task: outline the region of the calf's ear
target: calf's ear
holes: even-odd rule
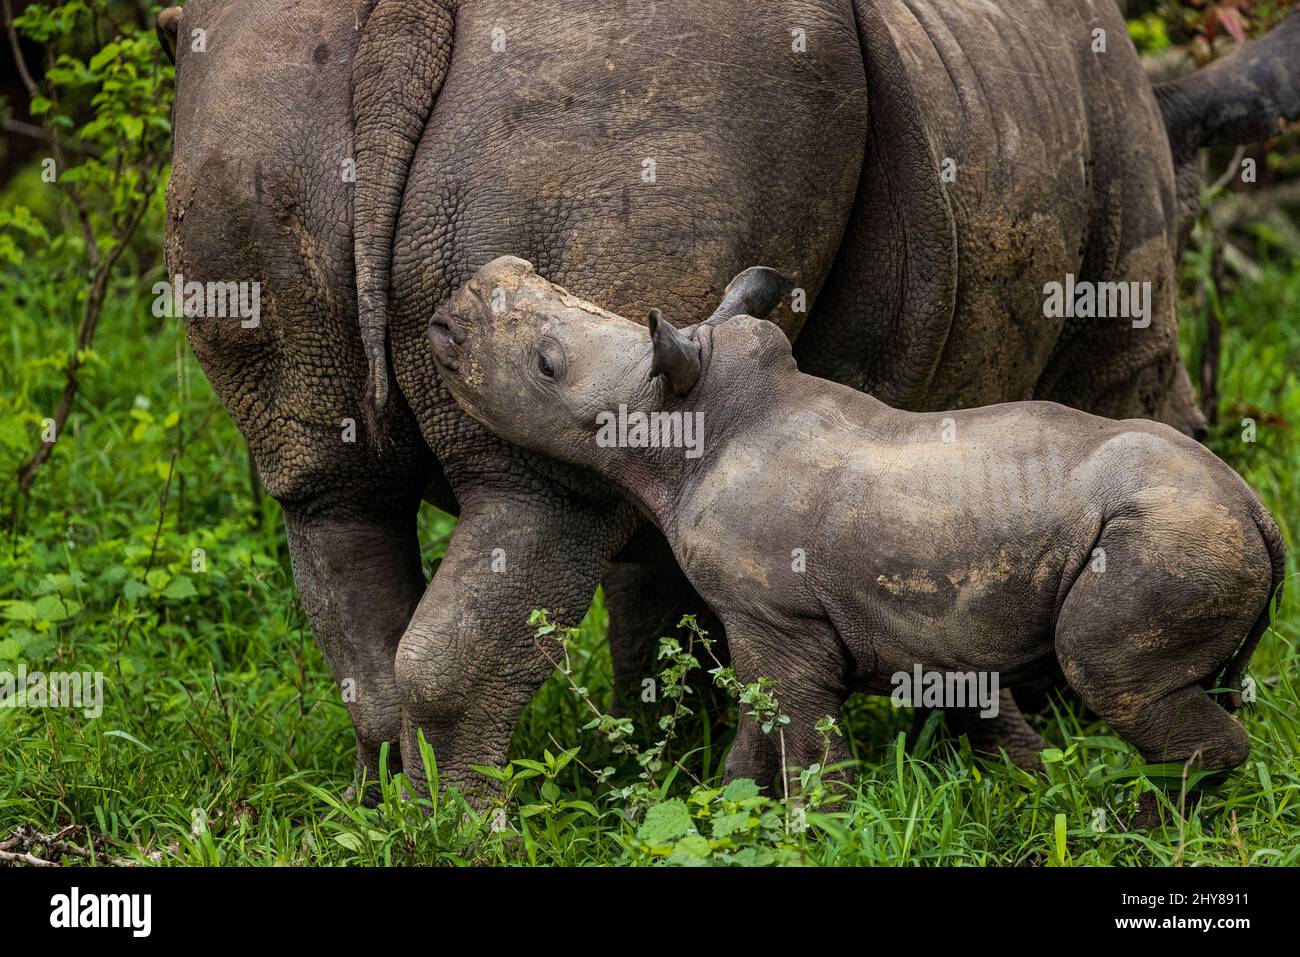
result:
[[[773,268],[762,266],[754,266],[743,271],[733,278],[726,288],[722,300],[707,321],[713,323],[721,322],[738,315],[748,315],[764,319],[794,287],[794,281]]]
[[[701,372],[701,362],[699,345],[668,322],[664,321],[659,309],[651,309],[647,320],[653,354],[650,377],[663,375],[675,394],[681,396],[689,392],[698,380]]]
[[[156,32],[159,42],[170,61],[175,64],[175,58],[179,25],[183,10],[181,6],[175,5],[166,8],[159,13],[155,21]]]

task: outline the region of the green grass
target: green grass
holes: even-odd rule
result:
[[[338,800],[351,778],[353,742],[348,719],[295,598],[277,506],[252,497],[242,441],[211,393],[174,323],[150,317],[147,298],[120,295],[104,319],[99,353],[72,419],[0,559],[0,670],[104,670],[105,712],[94,720],[68,709],[0,709],[0,840],[23,825],[48,833],[78,823],[117,856],[175,864],[601,864],[650,860],[631,823],[578,763],[522,783],[503,832],[479,824],[451,796],[426,809],[401,798],[400,782],[384,781],[385,803],[372,811]],[[1151,789],[1134,752],[1105,726],[1066,710],[1033,720],[1056,749],[1037,775],[980,757],[932,723],[910,755],[899,744],[911,716],[881,699],[853,699],[844,721],[861,777],[845,810],[790,836],[753,824],[740,863],[1038,865],[1300,864],[1300,713],[1296,588],[1253,661],[1261,699],[1243,715],[1254,746],[1248,763],[1217,788],[1191,796],[1183,818],[1162,798],[1162,826],[1133,831],[1122,824],[1136,794]],[[1222,387],[1227,414],[1213,446],[1257,488],[1295,550],[1300,460],[1293,429],[1300,426],[1300,272],[1268,268],[1261,279],[1228,297]],[[68,341],[67,304],[43,286],[11,272],[0,286],[0,314],[12,317],[0,342],[1,461],[7,475],[33,441],[59,386],[59,358]],[[589,716],[558,675],[547,683],[522,716],[512,756],[527,759],[576,746],[580,762],[596,769],[621,760],[582,726]],[[575,677],[599,701],[608,701],[610,673],[603,609],[598,599],[576,644]],[[676,749],[697,772],[715,776],[727,744],[695,730]],[[430,510],[421,519],[427,562],[435,562],[451,531],[451,519]],[[1258,442],[1240,441],[1240,419],[1258,419]],[[206,572],[191,572],[195,548],[203,548]],[[1197,348],[1196,324],[1189,316],[1187,346]],[[679,777],[668,785],[674,796],[688,792]]]

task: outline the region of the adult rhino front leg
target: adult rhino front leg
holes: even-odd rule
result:
[[[555,622],[575,626],[584,616],[608,558],[623,544],[636,522],[630,507],[613,499],[584,501],[541,486],[524,487],[518,470],[507,483],[458,488],[462,511],[452,542],[398,647],[395,674],[402,705],[401,751],[408,777],[417,793],[427,790],[419,749],[421,732],[436,756],[439,786],[454,786],[467,793],[481,792],[487,783],[470,765],[499,766],[505,762],[513,730],[523,708],[555,667],[557,649],[540,646],[527,622],[532,609],[547,608]]]

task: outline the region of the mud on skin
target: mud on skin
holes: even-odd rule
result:
[[[1158,417],[1193,432],[1199,423],[1177,352],[1173,284],[1181,216],[1166,125],[1182,144],[1236,130],[1213,120],[1216,84],[1167,90],[1164,121],[1113,0],[1025,0],[1012,6],[915,0],[638,4],[514,0],[194,0],[159,16],[159,35],[178,67],[166,247],[168,270],[199,282],[262,282],[264,313],[260,328],[236,333],[205,321],[186,325],[195,355],[249,445],[267,489],[283,506],[298,591],[337,681],[353,680],[358,772],[375,778],[381,745],[413,762],[420,731],[435,748],[444,782],[481,785],[469,766],[503,761],[518,712],[549,671],[523,622],[541,604],[567,622],[579,620],[599,582],[605,586],[617,683],[636,688],[664,626],[704,606],[635,508],[606,481],[498,439],[461,412],[439,381],[425,332],[430,315],[477,267],[506,252],[530,258],[546,276],[625,316],[659,304],[673,323],[707,317],[730,276],[756,261],[782,269],[807,292],[807,313],[781,306],[772,316],[793,336],[804,368],[918,411],[1036,396],[1111,415]],[[1153,325],[1139,337],[1120,327],[1045,323],[1036,290],[1069,272],[1096,281],[1147,278],[1157,282]],[[461,517],[435,581],[423,582],[415,517],[422,498]],[[1288,103],[1248,99],[1246,82],[1227,106],[1265,121]],[[1085,39],[1097,23],[1118,39],[1104,59],[1091,54]],[[1270,46],[1245,75],[1295,68]],[[944,156],[958,162],[957,183],[935,179]],[[366,426],[352,445],[339,440],[344,419]],[[495,549],[508,555],[508,574],[488,571]],[[810,41],[800,54],[790,44],[796,21]],[[205,29],[206,53],[182,41]],[[494,27],[505,25],[505,50],[493,49]]]
[[[791,722],[784,730],[790,768],[821,762],[826,741],[813,727],[855,691],[888,695],[891,675],[914,670],[997,672],[1012,679],[1032,679],[1059,664],[1071,688],[1150,762],[1195,762],[1209,770],[1228,771],[1247,759],[1250,738],[1231,712],[1240,697],[1217,702],[1207,691],[1238,686],[1284,576],[1284,548],[1278,528],[1251,489],[1211,452],[1167,426],[1143,420],[1112,421],[1047,402],[1019,402],[965,411],[914,413],[892,409],[869,395],[801,373],[778,326],[750,316],[718,317],[681,331],[652,315],[649,329],[588,304],[541,278],[523,260],[504,256],[488,264],[436,314],[429,332],[444,380],[464,410],[507,440],[593,471],[636,500],[665,535],[686,575],[725,625],[737,677],[745,684],[767,676]],[[646,448],[599,439],[604,413],[623,410],[691,416],[703,433],[703,455],[666,445]],[[754,719],[743,715],[725,775],[773,783],[781,769],[777,753]],[[831,761],[848,757],[842,743],[832,746]]]

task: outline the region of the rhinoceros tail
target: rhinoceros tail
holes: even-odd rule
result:
[[[1270,514],[1256,501],[1253,517],[1271,561],[1271,583],[1267,598],[1255,623],[1245,640],[1227,663],[1218,682],[1218,687],[1230,689],[1222,702],[1229,711],[1236,711],[1243,703],[1241,683],[1252,656],[1270,624],[1270,608],[1280,610],[1286,574],[1286,547],[1279,529]]]
[[[1241,145],[1266,140],[1278,132],[1282,122],[1300,118],[1300,10],[1287,15],[1270,33],[1245,43],[1224,58],[1184,78],[1158,85],[1155,89],[1176,165],[1192,156],[1201,145]]]
[[[353,246],[356,277],[358,318],[368,369],[362,404],[373,448],[383,448],[386,432],[384,418],[389,388],[387,317],[392,252],[397,221],[412,159],[450,64],[457,0],[377,0],[363,25],[352,71],[355,167],[353,198]]]

